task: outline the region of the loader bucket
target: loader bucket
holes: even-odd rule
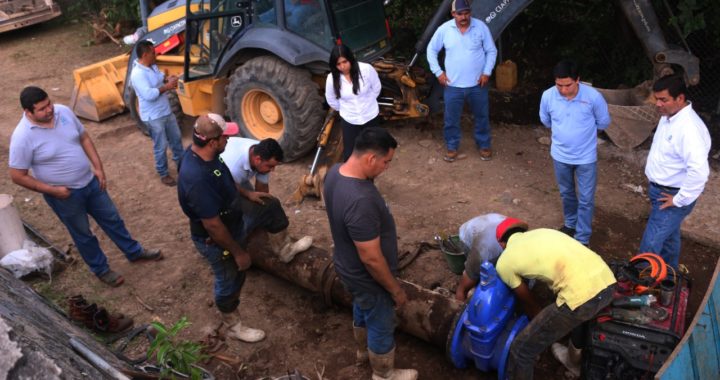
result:
[[[615,90],[596,88],[607,101],[612,121],[606,132],[614,144],[623,149],[630,150],[640,145],[650,136],[660,117],[654,105],[654,99],[651,89],[651,85],[649,81],[630,89],[619,89]]]
[[[98,122],[123,112],[125,108],[122,94],[125,82],[129,57],[126,53],[116,57],[74,70],[73,75],[75,82],[71,100],[71,108],[76,115],[82,118]]]

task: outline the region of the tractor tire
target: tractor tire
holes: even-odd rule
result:
[[[292,161],[301,157],[315,146],[317,136],[321,129],[324,117],[323,102],[318,86],[312,81],[310,72],[293,66],[274,56],[260,56],[250,60],[235,70],[226,89],[225,105],[230,119],[237,122],[243,136],[259,140],[270,138],[276,139],[283,149],[285,162]]]
[[[132,86],[128,86],[127,93],[125,97],[125,103],[130,113],[131,117],[140,131],[147,136],[150,136],[149,131],[145,123],[141,120],[138,105],[138,100],[134,89]],[[175,115],[178,124],[182,129],[182,122],[184,115],[180,103],[179,98],[176,91],[172,90],[165,93],[168,97],[172,113]]]

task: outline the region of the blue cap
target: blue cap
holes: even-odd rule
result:
[[[469,10],[471,9],[470,6],[469,0],[454,0],[452,3],[451,11],[454,12]]]

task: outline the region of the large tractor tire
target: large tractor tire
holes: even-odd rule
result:
[[[323,103],[318,87],[312,80],[309,72],[300,68],[293,67],[284,61],[274,56],[261,56],[250,60],[236,70],[231,77],[227,88],[225,102],[229,118],[238,123],[243,136],[259,140],[270,138],[277,140],[283,149],[285,162],[300,158],[315,146],[317,135],[322,127],[324,114]]]
[[[134,89],[132,86],[128,86],[126,95],[125,96],[125,103],[130,113],[131,118],[135,121],[137,127],[141,132],[147,136],[149,136],[149,131],[145,123],[141,120],[138,105],[138,100]],[[176,91],[172,90],[165,93],[168,97],[172,113],[174,114],[180,128],[182,128],[182,122],[184,115],[181,106],[179,98]]]

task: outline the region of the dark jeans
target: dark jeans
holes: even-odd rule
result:
[[[676,269],[678,268],[681,245],[681,233],[680,229],[683,219],[688,216],[695,206],[695,202],[683,207],[677,207],[673,206],[660,210],[662,203],[659,199],[662,193],[674,195],[680,190],[657,185],[652,183],[648,187],[648,196],[651,202],[652,208],[640,245],[640,253],[651,252],[660,255],[666,263]]]
[[[214,275],[214,293],[215,303],[218,309],[223,313],[229,313],[234,311],[239,305],[240,292],[246,277],[245,272],[238,269],[236,262],[230,253],[219,246],[214,244],[207,244],[207,239],[192,236],[193,242],[198,252],[207,260],[210,265]]]
[[[512,380],[521,379],[532,379],[535,360],[545,349],[583,323],[593,318],[601,310],[611,303],[615,287],[615,283],[599,293],[595,297],[573,310],[566,305],[559,307],[554,303],[544,308],[517,336],[511,346],[507,364],[508,379]]]
[[[342,126],[343,140],[343,162],[347,161],[352,153],[354,146],[355,141],[360,132],[365,128],[370,127],[380,127],[380,116],[378,116],[364,124],[360,125],[351,124],[340,117],[340,125]]]
[[[258,228],[264,229],[270,233],[277,233],[286,229],[289,225],[289,221],[285,213],[279,200],[275,197],[269,198],[263,198],[264,204],[256,203],[242,196],[238,196],[231,206],[235,209],[241,209],[243,216],[243,237],[246,238],[254,230]]]
[[[77,189],[71,189],[71,196],[66,199],[60,199],[44,194],[44,199],[68,230],[82,258],[96,276],[101,276],[110,270],[106,257],[101,248],[95,235],[91,232],[88,215],[90,215],[131,262],[141,254],[142,246],[132,238],[108,193],[100,189],[99,182],[95,176],[92,181],[85,187]]]

